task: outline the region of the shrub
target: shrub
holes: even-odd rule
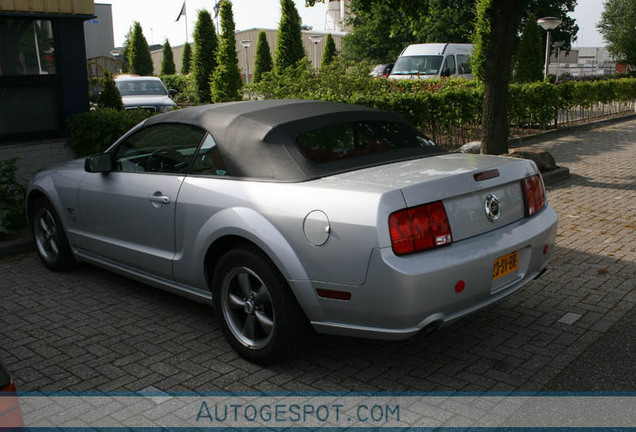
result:
[[[178,91],[177,95],[174,96],[175,101],[182,104],[185,103],[193,104],[196,100],[196,95],[195,84],[193,75],[164,75],[160,77],[168,89],[174,89]]]
[[[17,168],[17,158],[0,161],[0,233],[6,234],[10,233],[26,224],[25,201],[26,186],[25,182],[19,179],[16,174]]]
[[[109,108],[99,109],[75,115],[68,120],[68,124],[70,133],[68,144],[78,157],[82,157],[97,153],[103,152],[121,136],[130,129],[137,124],[150,116],[150,112],[143,110],[128,110],[120,111]]]

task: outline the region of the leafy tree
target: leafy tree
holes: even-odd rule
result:
[[[507,153],[509,128],[508,115],[508,89],[512,59],[514,51],[517,31],[521,18],[523,0],[477,0],[477,14],[475,44],[475,50],[473,54],[473,71],[484,83],[484,92],[482,110],[482,143],[481,152],[488,154],[500,154]]]
[[[636,0],[608,0],[605,4],[605,8],[602,14],[601,20],[597,27],[607,43],[608,50],[616,60],[628,63],[632,65],[636,65]]]
[[[191,69],[191,58],[192,56],[190,44],[186,42],[183,48],[181,74],[185,75],[189,74]]]
[[[563,42],[562,49],[568,52],[571,48],[572,44],[577,38],[577,33],[579,28],[574,19],[568,15],[574,11],[577,4],[577,0],[524,0],[522,8],[522,22],[521,24],[524,28],[532,13],[536,18],[547,17],[557,17],[561,19],[561,23],[555,30],[551,31],[551,42]],[[541,30],[542,34],[543,46],[546,46],[546,32]]]
[[[118,89],[111,73],[105,71],[101,81],[102,90],[99,95],[97,103],[99,109],[107,108],[111,108],[119,111],[124,110],[124,106],[121,95]]]
[[[543,78],[544,54],[545,49],[540,28],[535,18],[534,14],[530,14],[525,25],[515,59],[515,68],[514,77],[517,82],[526,82],[541,81]]]
[[[277,37],[277,44],[275,52],[274,68],[276,72],[280,72],[285,69],[295,66],[299,61],[306,57],[306,55],[302,41],[301,34],[301,19],[296,8],[293,0],[280,0],[282,12]]]
[[[198,103],[211,103],[210,84],[210,80],[213,72],[217,65],[217,53],[218,43],[212,19],[210,13],[206,10],[200,10],[194,32],[194,55],[192,69],[194,77],[196,98]]]
[[[379,63],[394,62],[401,51],[409,44],[431,42],[468,42],[473,29],[474,13],[474,2],[464,0],[351,0],[349,23],[354,30],[343,38],[342,55],[349,59]],[[326,0],[305,0],[308,6]]]
[[[328,65],[332,63],[336,55],[336,48],[334,40],[331,34],[326,34],[325,45],[321,62],[321,67]]]
[[[272,70],[273,64],[269,45],[267,41],[266,34],[263,30],[259,32],[257,46],[256,44],[255,62],[252,82],[256,83],[260,81],[263,74]]]
[[[143,35],[142,28],[139,22],[135,21],[133,25],[133,30],[130,41],[127,54],[131,72],[143,76],[148,76],[153,74],[153,64],[148,44],[144,36]]]
[[[217,58],[218,65],[212,74],[211,87],[211,94],[214,102],[225,102],[243,99],[240,91],[242,84],[241,76],[238,64],[238,60],[236,48],[235,25],[233,17],[232,4],[230,0],[224,0],[221,5],[220,10],[222,34],[219,47]]]
[[[160,70],[161,75],[173,75],[176,73],[176,69],[174,61],[173,52],[170,43],[166,38],[163,48],[163,53],[161,67],[161,72]]]

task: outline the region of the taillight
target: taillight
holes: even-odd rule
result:
[[[12,380],[9,384],[4,387],[0,388],[0,392],[8,392],[13,393],[17,392],[15,385]]]
[[[449,222],[442,202],[436,202],[412,208],[400,210],[390,215],[389,220],[389,224],[392,248],[396,255],[402,255],[442,246],[452,243],[452,239]]]
[[[522,180],[522,185],[525,201],[526,217],[531,216],[541,210],[545,205],[545,195],[541,179],[539,175],[536,175],[529,177]]]

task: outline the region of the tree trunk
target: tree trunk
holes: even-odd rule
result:
[[[522,0],[492,0],[491,4],[492,12],[490,41],[486,50],[486,61],[484,79],[484,93],[482,117],[482,139],[481,154],[503,154],[508,152],[508,135],[509,131],[508,110],[508,89],[512,59],[517,31],[520,23]]]

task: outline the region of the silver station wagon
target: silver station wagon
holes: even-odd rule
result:
[[[557,215],[546,201],[542,179],[534,162],[512,158],[448,153],[406,123],[399,115],[354,105],[297,100],[225,103],[174,111],[149,118],[124,135],[104,153],[73,161],[38,174],[28,188],[28,212],[37,248],[44,265],[57,271],[69,269],[78,260],[101,266],[159,288],[214,305],[219,323],[232,348],[249,360],[266,364],[296,352],[312,328],[321,333],[399,340],[436,327],[491,304],[520,289],[545,271],[557,233]]]

